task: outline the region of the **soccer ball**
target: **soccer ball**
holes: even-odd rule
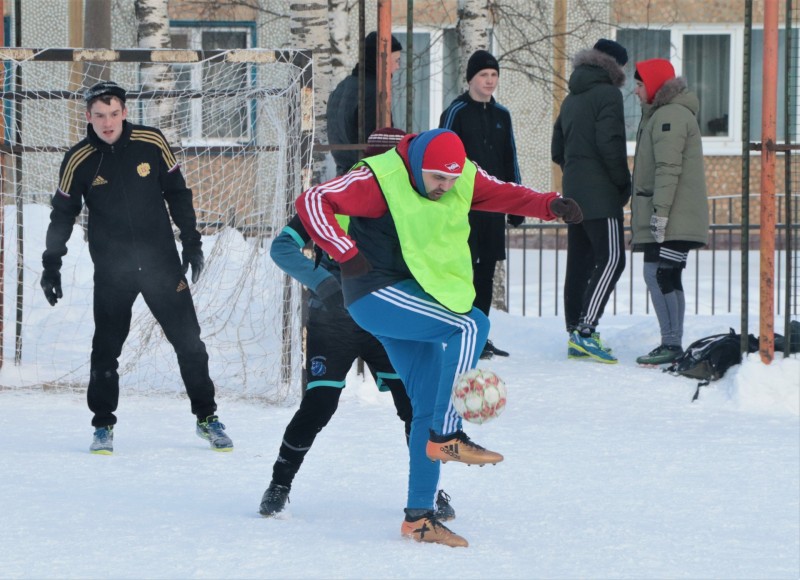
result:
[[[454,385],[452,396],[452,403],[459,415],[465,420],[472,423],[481,424],[499,416],[505,408],[506,402],[506,385],[492,370],[472,369],[461,375]]]

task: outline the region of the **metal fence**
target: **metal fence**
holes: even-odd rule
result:
[[[506,273],[506,303],[509,313],[526,316],[560,316],[563,312],[562,296],[566,262],[567,225],[559,223],[531,223],[507,231],[508,258],[505,263]],[[741,277],[742,243],[741,196],[726,196],[709,198],[710,233],[708,246],[691,252],[683,278],[688,313],[713,314],[740,312],[742,285]],[[781,194],[776,201],[777,221],[775,288],[776,314],[788,313],[793,316],[798,315],[800,300],[800,274],[797,267],[792,268],[788,280],[786,274],[786,256],[799,256],[800,223],[799,194],[792,194],[791,219],[786,219],[785,196]],[[650,313],[650,302],[642,274],[643,256],[628,250],[626,268],[605,310],[605,315]],[[750,195],[751,219],[748,254],[751,266],[749,276],[758,276],[760,231],[757,216],[752,215],[753,208],[758,208],[760,195]],[[757,314],[759,297],[750,295],[748,299],[750,313]],[[630,239],[629,215],[625,215],[626,244]]]

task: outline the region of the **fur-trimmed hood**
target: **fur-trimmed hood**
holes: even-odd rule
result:
[[[612,56],[595,49],[586,49],[577,53],[573,59],[574,71],[569,80],[569,86],[570,92],[577,93],[585,91],[598,82],[604,82],[609,83],[618,88],[624,86],[626,78],[625,72]]]
[[[662,86],[656,93],[653,99],[653,103],[649,107],[654,110],[664,105],[671,103],[682,105],[688,109],[696,116],[699,111],[699,101],[695,93],[688,91],[688,86],[684,77],[678,77],[665,82]]]

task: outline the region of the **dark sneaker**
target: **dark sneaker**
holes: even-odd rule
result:
[[[619,361],[607,350],[606,350],[600,342],[592,336],[584,336],[577,331],[573,331],[568,342],[568,347],[589,356],[596,361],[609,364],[615,364]]]
[[[431,511],[426,514],[412,521],[408,521],[408,515],[401,525],[401,535],[418,542],[429,543],[437,543],[453,547],[468,547],[468,543],[466,539],[456,534],[441,523]]]
[[[439,490],[436,496],[434,517],[441,522],[451,521],[451,520],[455,519],[456,515],[454,508],[450,504],[450,496],[442,490]]]
[[[487,340],[484,350],[485,351],[487,350],[492,353],[493,356],[507,357],[509,356],[509,352],[503,350],[496,347],[491,340]]]
[[[262,496],[259,512],[263,517],[272,517],[284,511],[286,504],[289,500],[289,496],[290,488],[287,486],[271,483]]]
[[[97,427],[94,432],[93,441],[90,447],[90,453],[94,454],[111,455],[113,454],[113,426],[107,426],[103,427]]]
[[[481,465],[488,463],[495,464],[503,461],[503,455],[490,451],[472,442],[464,432],[460,430],[448,435],[438,435],[432,431],[426,447],[426,455],[432,461],[440,460],[444,463],[451,461]]]
[[[482,360],[488,360],[493,358],[493,352],[485,346],[479,357]]]
[[[681,346],[675,345],[660,345],[651,351],[646,355],[641,356],[636,359],[636,362],[641,365],[658,365],[671,363],[678,359],[684,352]]]
[[[211,415],[204,421],[197,421],[196,432],[198,436],[209,441],[212,450],[223,452],[229,452],[233,450],[233,445],[232,441],[227,435],[224,430],[225,426],[221,423],[216,415]]]

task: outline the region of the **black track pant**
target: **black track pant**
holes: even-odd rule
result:
[[[182,379],[191,403],[191,412],[201,420],[216,412],[214,385],[209,376],[207,350],[200,337],[200,329],[188,284],[179,271],[173,274],[113,273],[95,273],[94,277],[94,313],[95,331],[92,343],[90,380],[87,395],[88,406],[94,414],[92,425],[96,427],[117,424],[115,414],[119,399],[118,359],[130,329],[133,305],[138,295],[142,296],[176,353]]]
[[[569,224],[568,229],[568,247],[564,299],[565,321],[568,332],[587,326],[593,329],[597,326],[616,283],[625,267],[623,219],[611,218],[602,219],[586,220],[579,224]]]
[[[476,294],[473,305],[488,316],[492,302],[494,277],[497,261],[488,259],[483,259],[473,263],[473,281]]]
[[[392,366],[384,348],[379,341],[356,324],[343,308],[332,313],[323,308],[310,308],[307,327],[306,356],[307,389],[297,411],[286,428],[279,451],[279,456],[273,467],[272,483],[290,487],[317,435],[328,423],[336,411],[347,374],[358,356],[365,361],[380,390],[391,392],[398,417],[404,422],[406,441],[409,435],[412,416],[411,404],[402,382]]]

